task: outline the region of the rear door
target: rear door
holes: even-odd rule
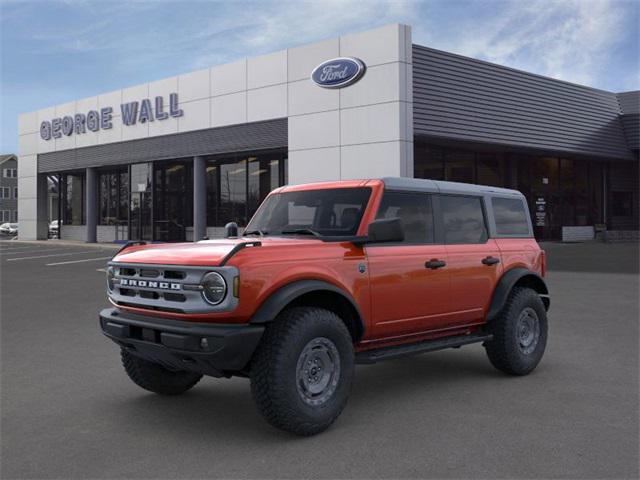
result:
[[[496,284],[502,273],[501,257],[499,248],[494,239],[489,238],[483,197],[479,196],[447,195],[442,194],[439,198],[441,220],[446,247],[451,286],[451,309],[450,326],[458,326],[483,322]]]
[[[448,261],[445,245],[435,243],[434,214],[431,194],[422,193],[385,191],[376,218],[398,218],[402,220],[405,232],[405,242],[394,244],[369,244],[366,248],[369,263],[372,306],[372,338],[379,339],[414,334],[433,329],[439,324],[450,309]]]

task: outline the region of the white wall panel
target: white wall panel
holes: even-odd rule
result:
[[[89,111],[94,110],[98,110],[98,96],[93,96],[76,101],[76,112],[86,115]],[[114,108],[114,113],[119,113],[119,100],[118,103],[112,105]]]
[[[164,135],[173,134],[178,132],[178,127],[179,117],[168,117],[167,119],[161,120],[156,120],[149,123],[148,130],[149,128],[148,134],[150,137]],[[179,108],[184,108],[181,104]],[[123,128],[129,128],[128,126]]]
[[[141,100],[144,98],[150,98],[153,107],[155,108],[154,100],[156,96],[163,96],[165,105],[168,105],[169,97],[170,93],[178,93],[178,77],[174,76],[149,83],[148,92],[148,96],[142,96],[137,100]],[[178,100],[182,102],[182,99]]]
[[[89,146],[98,145],[98,132],[94,132],[87,129],[84,134],[76,135],[76,148],[80,148]]]
[[[51,121],[55,116],[55,107],[50,107],[37,111],[38,125],[40,125],[44,121]],[[38,136],[38,153],[44,153],[48,152],[55,151],[55,140],[52,138],[48,140],[44,140]]]
[[[287,82],[287,51],[283,50],[269,54],[247,59],[247,89],[253,89]]]
[[[402,63],[396,62],[382,65],[369,67],[364,76],[360,81],[346,88],[340,89],[340,108],[344,108],[395,101],[400,101],[401,90],[404,90],[404,82],[401,88],[401,80],[404,80],[404,75],[405,69]]]
[[[19,177],[17,183],[18,188],[19,196],[25,198],[36,198],[37,194],[37,185],[35,177]]]
[[[341,137],[342,145],[369,143],[391,141],[401,139],[400,130],[400,102],[388,103],[341,110]]]
[[[251,122],[275,118],[287,117],[287,84],[282,84],[248,91],[247,103],[248,107],[248,121]]]
[[[111,129],[105,129],[107,130],[100,129],[98,132],[98,143],[100,144],[116,142],[122,141],[122,125],[118,117],[118,120],[113,122],[113,125]],[[125,128],[130,128],[129,126]]]
[[[291,82],[303,79],[309,79],[311,73],[316,66],[323,62],[339,56],[340,52],[339,39],[337,38],[292,48],[288,49],[288,81]]]
[[[37,154],[38,148],[38,143],[39,133],[30,133],[28,134],[20,135],[18,145],[18,153],[21,157],[25,155],[32,155]]]
[[[247,93],[243,91],[238,93],[220,96],[211,98],[211,127],[215,127],[238,124],[247,122]]]
[[[211,68],[210,76],[211,78],[211,95],[215,96],[238,92],[247,89],[247,63],[246,58],[235,62]]]
[[[141,101],[141,100],[149,97],[149,84],[144,84],[122,89],[122,98],[121,102],[115,102],[109,105],[100,105],[103,106],[110,106],[114,108],[114,114],[117,108],[119,110],[120,103],[125,103],[135,101]]]
[[[300,116],[290,117],[288,121],[289,141],[289,151],[325,147],[335,147],[340,145],[340,113],[337,109],[329,112],[318,113]]]
[[[337,180],[341,178],[340,167],[340,147],[303,150],[289,152],[289,184],[296,184],[323,181]]]
[[[178,117],[178,131],[180,132],[210,128],[210,103],[209,99],[201,99],[186,103],[180,105],[184,112],[181,117]]]
[[[319,87],[309,79],[298,81],[288,84],[288,99],[289,115],[291,116],[339,109],[340,105],[340,91],[335,89],[327,89]]]
[[[399,161],[392,161],[403,157],[403,142],[388,142],[384,143],[379,143],[345,146],[341,147],[341,179],[352,179],[373,178],[387,176],[401,176],[401,165]]]
[[[120,115],[120,105],[122,102],[122,90],[117,90],[107,93],[98,95],[98,109],[106,107],[112,107],[114,110],[114,114]],[[146,84],[142,86],[146,88]]]
[[[37,155],[19,155],[18,164],[18,173],[19,177],[35,177],[37,174]]]
[[[121,130],[121,140],[123,141],[136,139],[145,138],[149,136],[149,124],[154,122],[146,122],[142,123],[138,122],[132,125],[122,125],[120,121],[116,121],[118,122],[113,122],[113,128],[110,130],[114,130],[117,128]],[[99,130],[99,138],[102,139],[102,134],[107,131]]]
[[[178,76],[178,86],[179,102],[188,102],[194,100],[198,100],[210,97],[211,93],[210,69],[205,69]]]

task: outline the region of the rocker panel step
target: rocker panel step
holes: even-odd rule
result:
[[[472,334],[441,338],[415,343],[369,350],[356,353],[356,363],[361,364],[371,364],[379,361],[397,358],[404,356],[420,354],[450,348],[455,348],[465,345],[487,341],[494,337],[490,334]]]

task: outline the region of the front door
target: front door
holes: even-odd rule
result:
[[[372,337],[377,339],[399,337],[436,329],[443,321],[450,309],[449,275],[447,267],[447,260],[446,246],[435,244],[434,220],[431,196],[424,193],[400,192],[386,191],[382,200],[376,218],[401,218],[405,234],[404,242],[397,244],[371,244],[366,247],[369,265],[372,306]]]

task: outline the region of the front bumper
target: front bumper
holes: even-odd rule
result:
[[[100,322],[103,333],[109,338],[132,354],[174,370],[187,370],[218,377],[241,371],[246,367],[264,332],[264,326],[249,325],[202,324],[162,319],[120,311],[114,308],[108,308],[100,311]]]

